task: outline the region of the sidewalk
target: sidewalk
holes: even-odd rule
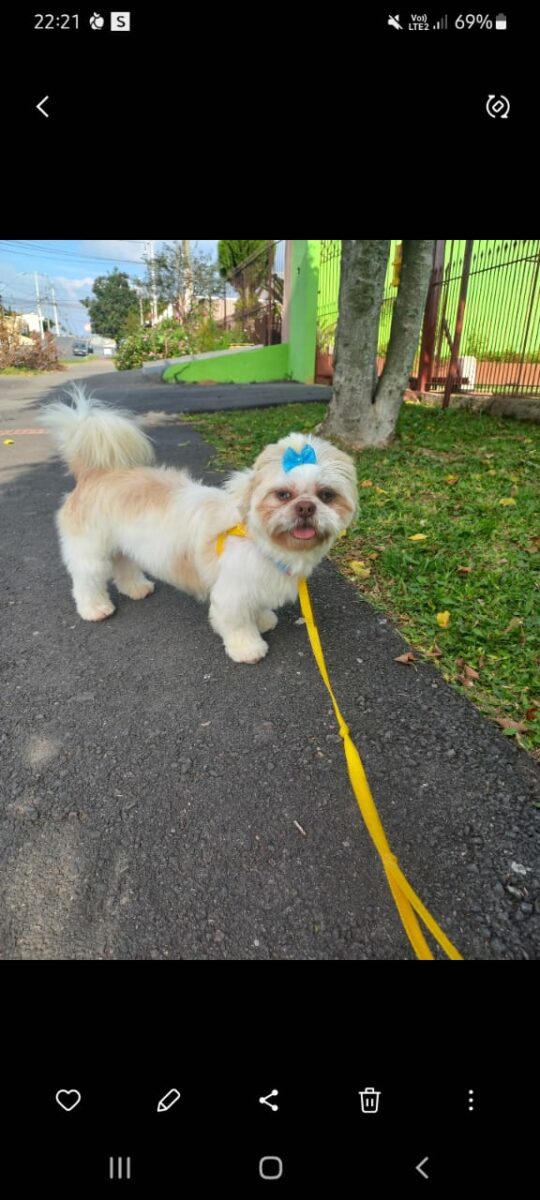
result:
[[[47,437],[18,438],[2,490],[6,538],[3,637],[5,806],[0,834],[3,901],[0,917],[0,950],[6,958],[408,959],[413,957],[350,787],[333,715],[296,606],[282,611],[266,659],[254,667],[233,665],[208,625],[206,607],[160,583],[154,596],[138,604],[120,596],[117,614],[102,625],[85,624],[76,614],[56,542],[53,515],[69,483]],[[538,868],[539,776],[536,764],[425,663],[406,670],[394,660],[406,647],[388,621],[359,599],[355,590],[325,562],[311,580],[311,593],[334,691],[357,744],[391,845],[412,885],[466,959],[537,959],[540,946],[540,898]],[[145,388],[127,372],[94,381],[97,394],[137,411],[178,411],[187,389],[162,385]],[[161,462],[189,467],[195,476],[217,482],[207,467],[212,451],[191,428],[159,423],[149,428]],[[38,395],[34,388],[24,405],[24,426],[35,424]],[[208,408],[212,389],[197,388]]]

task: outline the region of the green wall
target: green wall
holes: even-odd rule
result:
[[[285,380],[289,372],[289,344],[280,344],[255,350],[235,353],[209,359],[198,359],[186,364],[172,365],[165,370],[162,378],[167,382],[195,382],[206,381],[244,383]]]
[[[296,240],[291,243],[291,291],[289,309],[289,343],[207,359],[196,359],[188,363],[172,365],[165,369],[163,376],[164,381],[240,383],[290,380],[313,384],[315,376],[317,305],[319,278],[320,241]]]

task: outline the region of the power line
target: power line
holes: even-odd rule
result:
[[[0,239],[0,246],[5,250],[9,250],[11,254],[28,257],[32,254],[42,256],[50,257],[66,261],[82,263],[103,262],[120,263],[141,268],[146,265],[142,259],[138,259],[85,254],[63,250],[58,250],[35,243],[28,243]]]
[[[139,267],[147,266],[142,258],[138,259],[107,256],[98,254],[94,255],[48,246],[42,244],[15,239],[0,239],[0,247],[7,249],[13,254],[27,256],[31,253],[37,253],[62,260],[80,263],[104,262],[119,263]],[[147,242],[142,241],[126,240],[128,244],[147,246]]]
[[[106,261],[117,261],[120,256],[115,256],[100,254],[93,255],[82,251],[70,250],[64,247],[60,247],[48,246],[38,242],[28,241],[21,239],[0,239],[5,244],[14,248],[27,250],[38,251],[48,254],[53,254],[62,257],[83,260],[95,261],[96,259]],[[130,259],[121,260],[128,262],[137,262],[141,260]]]
[[[29,296],[15,296],[10,291],[10,295],[13,303],[30,307],[35,303],[35,297]],[[84,308],[87,312],[86,306],[82,304],[82,301],[70,300],[63,300],[57,298],[56,302],[59,307],[67,307]]]

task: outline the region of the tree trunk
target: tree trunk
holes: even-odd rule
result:
[[[376,383],[376,362],[379,315],[383,297],[384,283],[390,244],[390,240],[342,240],[342,248],[339,299],[339,319],[337,328],[334,358],[334,392],[322,430],[325,436],[338,438],[353,447],[369,444],[366,415],[371,422],[373,393]]]
[[[416,349],[432,264],[433,241],[404,241],[400,286],[395,304],[390,338],[384,372],[378,384],[376,365],[379,321],[390,241],[343,241],[333,397],[321,431],[327,436],[338,438],[356,450],[367,446],[384,447],[392,442],[404,392],[408,385],[411,366]]]
[[[393,440],[404,392],[408,388],[411,370],[418,343],[432,269],[434,240],[404,240],[400,283],[394,309],[389,343],[384,370],[376,388],[373,408],[379,409],[379,425],[382,432],[387,431],[387,443]]]

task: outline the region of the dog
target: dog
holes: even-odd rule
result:
[[[152,442],[129,413],[107,406],[77,385],[68,390],[72,404],[55,401],[42,410],[41,423],[48,429],[77,484],[67,495],[56,517],[63,561],[72,579],[77,613],[86,621],[101,621],[116,611],[107,588],[111,578],[120,593],[138,601],[152,594],[155,585],[144,572],[208,603],[210,624],[223,641],[226,654],[236,663],[255,664],[267,654],[268,645],[261,635],[277,626],[275,609],[296,599],[299,577],[307,578],[356,516],[358,501],[356,468],[351,457],[320,437],[294,432],[265,448],[250,468],[234,473],[222,487],[207,486],[193,479],[186,470],[155,466]],[[222,554],[217,553],[217,538],[242,522],[247,536],[225,538]]]

